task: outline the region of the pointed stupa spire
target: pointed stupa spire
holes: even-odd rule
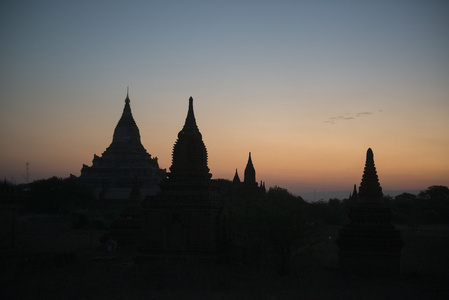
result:
[[[178,138],[180,134],[189,133],[193,133],[201,135],[197,126],[196,121],[194,114],[193,103],[193,99],[191,96],[189,99],[189,104],[187,116],[182,130],[178,133]]]
[[[129,90],[128,88],[125,103],[122,115],[114,131],[113,139],[113,143],[140,143],[140,133],[135,121],[132,115],[130,104],[129,94]]]
[[[255,169],[253,165],[251,156],[251,152],[249,152],[249,156],[246,168],[245,167],[244,178],[244,183],[247,185],[253,185],[257,186],[255,171]]]
[[[129,94],[129,87],[127,87],[127,96],[126,94],[125,104],[129,104],[130,103]]]
[[[267,192],[266,191],[265,181],[261,181],[261,189],[263,192]]]
[[[381,199],[383,195],[381,186],[380,185],[377,173],[374,162],[373,151],[369,148],[366,155],[366,161],[363,175],[361,183],[359,189],[358,197],[362,200],[377,200]]]
[[[352,194],[350,192],[349,197],[349,199],[357,200],[358,198],[358,196],[356,184],[354,184],[354,186]]]
[[[241,182],[240,178],[239,177],[237,169],[236,169],[234,178],[233,179],[233,184],[240,184]]]

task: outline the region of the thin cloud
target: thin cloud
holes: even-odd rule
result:
[[[366,115],[370,115],[374,113],[372,112],[359,112],[361,113],[356,113],[357,118],[358,117]]]
[[[371,115],[376,113],[374,112],[364,111],[366,112],[361,112],[353,114],[347,113],[343,116],[342,115],[330,117],[329,119],[323,122],[324,123],[334,124],[339,121],[346,121],[353,120],[357,118],[359,118]],[[383,110],[378,110],[377,113],[379,113],[383,112]]]

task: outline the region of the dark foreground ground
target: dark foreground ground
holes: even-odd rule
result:
[[[57,217],[33,216],[22,219],[17,241],[19,263],[4,265],[0,271],[0,299],[408,299],[449,299],[449,227],[440,226],[424,227],[417,230],[412,230],[405,227],[401,228],[405,246],[402,259],[403,273],[399,278],[378,278],[348,275],[338,271],[337,248],[334,243],[338,229],[334,227],[323,227],[319,232],[322,237],[321,242],[308,249],[303,249],[292,262],[293,272],[286,276],[279,276],[270,262],[248,266],[233,262],[217,266],[207,266],[194,263],[172,266],[168,268],[161,266],[142,266],[133,263],[133,253],[120,251],[115,254],[116,258],[99,260],[94,258],[104,254],[98,252],[98,238],[103,232],[96,231],[91,234],[85,231],[71,230],[69,224]]]

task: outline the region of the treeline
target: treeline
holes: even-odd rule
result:
[[[265,195],[258,192],[253,193],[245,191],[231,191],[229,196],[232,206],[232,223],[234,235],[233,242],[233,259],[243,265],[260,267],[264,264],[275,266],[280,274],[288,274],[291,270],[291,261],[297,251],[307,240],[308,235],[306,218],[304,213],[307,203],[300,197],[294,196],[285,189],[278,187],[271,187]]]
[[[382,198],[390,207],[392,211],[392,223],[408,225],[413,228],[423,225],[438,224],[449,224],[449,188],[445,186],[433,185],[422,191],[417,194],[403,193],[393,197],[386,195]],[[350,199],[344,199],[332,198],[327,201],[321,200],[316,202],[308,203],[303,207],[308,221],[318,225],[322,224],[327,225],[344,225],[349,222],[348,213],[354,200]]]
[[[449,188],[445,186],[434,185],[429,187],[425,190],[417,194],[403,193],[393,198],[388,196],[384,197],[386,201],[392,209],[393,219],[395,222],[408,225],[413,228],[417,228],[419,225],[432,224],[449,224]]]
[[[17,187],[20,198],[20,210],[25,213],[30,212],[46,214],[52,214],[65,213],[80,209],[87,209],[93,204],[94,200],[93,189],[73,178],[65,178],[51,177],[51,178],[33,181],[32,183],[20,185]]]
[[[51,177],[51,178],[33,181],[32,183],[14,186],[14,194],[21,214],[28,214],[32,213],[52,215],[56,214],[61,215],[65,215],[71,223],[72,228],[81,229],[107,229],[113,220],[119,215],[120,211],[112,209],[102,210],[95,205],[95,199],[93,189],[74,178],[67,178]]]
[[[390,207],[392,211],[392,219],[393,223],[407,225],[416,229],[419,225],[442,224],[449,224],[449,188],[445,186],[431,186],[417,194],[403,193],[393,197],[387,195],[382,198]],[[316,222],[322,222],[329,225],[343,225],[349,223],[348,214],[351,205],[354,200],[348,199],[344,199],[330,198],[327,202],[322,200],[309,204],[310,213],[316,220]]]
[[[256,216],[263,219],[263,215],[268,211],[279,213],[286,211],[295,212],[295,216],[305,223],[316,226],[325,225],[343,225],[349,222],[347,215],[353,200],[332,198],[327,201],[322,200],[310,203],[305,201],[299,196],[294,196],[287,190],[277,186],[269,188],[264,197],[259,194],[243,193],[232,193],[232,183],[228,180],[220,179],[216,181],[221,187],[225,196],[232,199],[233,209],[237,211],[246,211]],[[29,184],[13,185],[5,181],[1,185],[15,188],[15,192],[19,201],[21,212],[26,213],[32,212],[36,213],[51,214],[67,213],[78,210],[87,210],[95,204],[93,189],[73,178],[64,178],[52,177],[47,179],[37,180]],[[445,186],[433,185],[417,194],[403,193],[394,197],[384,195],[384,201],[392,208],[393,222],[408,225],[415,228],[420,225],[429,224],[449,224],[449,188]]]

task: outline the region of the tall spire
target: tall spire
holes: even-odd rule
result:
[[[180,134],[189,133],[193,133],[201,135],[197,126],[196,121],[194,114],[193,103],[193,99],[191,96],[189,99],[189,104],[187,116],[182,130],[178,133],[178,138]]]
[[[251,156],[251,152],[249,152],[249,156],[247,165],[245,169],[244,176],[244,183],[247,185],[253,185],[257,186],[255,171],[255,169],[252,162]]]
[[[207,163],[207,151],[203,141],[202,136],[196,124],[193,107],[193,98],[190,96],[188,111],[184,126],[178,134],[178,138],[173,148],[172,162],[170,178],[197,178],[210,179],[209,169]]]
[[[366,161],[363,175],[358,194],[361,200],[377,200],[381,199],[383,195],[381,186],[380,185],[377,173],[374,162],[373,151],[369,148],[366,155]]]

